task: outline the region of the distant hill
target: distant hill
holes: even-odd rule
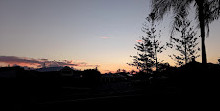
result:
[[[42,68],[36,69],[36,71],[41,72],[48,72],[59,71],[65,67],[44,67],[46,68]]]

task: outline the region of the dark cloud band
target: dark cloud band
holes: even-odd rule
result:
[[[12,65],[16,64],[18,65],[23,64],[30,65],[34,66],[33,65],[37,67],[41,67],[45,66],[50,67],[68,66],[72,67],[75,66],[81,66],[85,67],[96,66],[98,65],[86,65],[88,64],[84,62],[78,63],[74,63],[71,61],[66,60],[60,61],[50,61],[47,59],[36,59],[24,57],[8,56],[0,56],[0,63],[12,64]]]

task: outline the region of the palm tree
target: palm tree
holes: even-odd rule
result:
[[[206,27],[207,29],[207,37],[209,33],[209,24],[215,20],[216,20],[219,18],[220,14],[220,0],[152,0],[152,13],[155,13],[157,20],[163,19],[163,16],[168,12],[172,10],[172,11],[174,15],[174,23],[173,25],[178,22],[178,19],[175,19],[179,17],[184,18],[186,18],[189,12],[190,7],[194,2],[194,5],[192,6],[196,7],[196,19],[198,20],[200,29],[201,36],[201,40],[202,58],[202,63],[205,64],[207,63],[206,52],[205,43],[205,39]]]

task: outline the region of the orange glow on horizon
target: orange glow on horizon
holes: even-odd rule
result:
[[[75,61],[69,61],[66,63],[70,63],[72,64],[77,63],[75,64],[80,63],[82,64],[76,66],[72,66],[70,64],[69,67],[72,67],[79,70],[91,69],[95,69],[97,67],[98,69],[102,74],[112,72],[110,73],[114,73],[119,69],[123,70],[123,69],[127,71],[127,72],[131,72],[132,70],[136,71],[140,71],[135,67],[129,66],[129,65],[125,63],[126,62],[132,60],[126,59],[125,60],[121,61],[115,62],[117,63],[101,63],[98,65],[89,64],[89,65],[84,61],[85,62],[80,61],[82,62],[77,61],[73,62]],[[38,63],[31,63],[23,62],[19,61],[21,62],[12,61],[9,61],[5,62],[0,62],[0,66],[10,66],[8,65],[12,66],[16,65],[24,67],[37,68],[43,67],[42,66],[42,64]],[[171,67],[172,66],[176,66],[175,61],[173,61],[173,60],[166,57],[160,56],[160,58],[166,60],[166,61],[162,63],[169,63]],[[197,58],[196,61],[200,62],[202,61],[198,61],[202,58]],[[68,66],[68,65],[64,65],[64,66]],[[98,63],[93,63],[96,64]],[[124,64],[123,62],[123,61],[124,61]]]

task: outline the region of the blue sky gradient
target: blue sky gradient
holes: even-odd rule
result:
[[[128,57],[131,55],[135,55],[136,51],[133,47],[136,42],[143,34],[141,31],[141,27],[150,11],[150,0],[0,0],[0,55],[5,56],[11,56],[26,57],[40,59],[45,58],[51,60],[64,60],[83,61],[89,64],[95,65],[99,65],[99,69],[104,72],[104,70],[116,71],[118,68],[131,69],[126,63],[131,62],[132,58]],[[220,42],[219,34],[220,24],[218,20],[210,25],[210,36],[206,41],[208,60],[208,62],[216,62],[220,55],[219,40]],[[169,40],[169,33],[170,29],[169,27],[171,22],[168,18],[158,23],[160,23],[159,27],[162,31],[161,41],[164,43]],[[172,62],[167,55],[170,53],[168,49],[160,57],[168,62]]]

